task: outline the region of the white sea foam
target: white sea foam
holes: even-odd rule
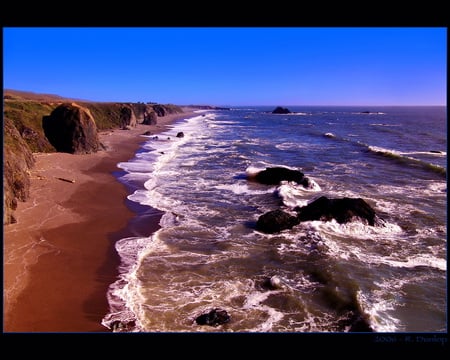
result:
[[[273,191],[271,188],[267,189],[260,189],[256,190],[251,188],[248,184],[244,183],[245,184],[239,183],[236,183],[232,184],[228,184],[218,185],[214,187],[220,190],[227,190],[232,192],[237,195],[248,194],[254,195],[272,193]]]
[[[443,157],[447,156],[447,152],[443,151],[413,151],[409,152],[399,152],[400,154],[405,155],[426,155],[439,157]]]
[[[427,188],[426,191],[428,191],[432,193],[446,193],[447,191],[447,182],[441,181],[432,181],[427,184]]]
[[[243,310],[250,309],[257,309],[258,311],[262,311],[267,314],[267,319],[263,322],[259,324],[256,328],[252,329],[252,331],[261,332],[265,332],[269,331],[273,329],[274,325],[284,318],[284,314],[269,306],[262,304],[271,294],[283,292],[280,290],[274,290],[276,291],[258,292],[254,291],[254,292],[248,294],[245,302],[243,306]]]
[[[165,246],[157,240],[157,236],[154,235],[150,237],[131,237],[122,239],[116,242],[115,247],[121,259],[121,263],[119,267],[119,277],[117,281],[111,284],[107,295],[110,308],[109,314],[103,318],[102,324],[110,329],[114,322],[118,321],[124,324],[135,322],[135,326],[132,331],[136,332],[143,331],[143,326],[140,321],[139,312],[139,304],[144,303],[145,299],[140,292],[140,281],[137,275],[137,271],[140,265],[140,261],[151,251],[156,248],[160,249]]]
[[[368,125],[372,126],[376,126],[391,127],[398,127],[402,126],[398,124],[394,124],[378,123],[372,123]]]
[[[420,266],[424,266],[446,271],[446,260],[437,256],[432,253],[417,255],[413,255],[402,252],[396,252],[394,248],[402,249],[401,244],[404,241],[411,245],[411,239],[402,239],[403,230],[397,225],[388,223],[383,226],[371,226],[358,222],[352,222],[345,224],[339,224],[334,221],[328,222],[311,221],[309,225],[318,229],[324,238],[329,254],[334,257],[346,260],[357,260],[364,264],[385,265],[401,268],[412,268]],[[389,254],[382,254],[377,250],[372,250],[372,247],[377,244],[385,247]],[[343,236],[347,236],[353,239],[351,242],[345,242],[341,240]],[[364,243],[358,243],[356,239],[364,240]],[[341,236],[335,239],[336,235]]]
[[[309,182],[309,187],[304,187],[303,185],[299,185],[293,182],[282,181],[281,185],[277,187],[277,191],[278,195],[282,198],[283,204],[291,208],[293,208],[297,206],[302,207],[308,205],[308,199],[304,198],[306,193],[322,191],[320,187],[313,179],[308,178]]]
[[[363,312],[369,316],[369,321],[372,328],[377,332],[395,332],[401,330],[401,321],[392,315],[399,304],[389,295],[393,289],[391,287],[388,291],[382,288],[382,289],[373,290],[369,294],[365,294],[361,291],[357,291],[357,300],[361,307]]]
[[[334,218],[330,221],[323,222],[321,221],[308,221],[309,225],[326,234],[331,234],[343,236],[348,236],[363,239],[371,239],[375,236],[383,236],[384,238],[388,237],[397,239],[399,235],[403,233],[402,228],[397,224],[384,221],[382,226],[373,226],[369,225],[364,221],[356,220],[340,224]]]
[[[403,325],[395,318],[402,299],[394,298],[395,284],[374,284],[369,278],[378,279],[387,274],[410,282],[417,272],[430,274],[430,284],[446,270],[445,255],[440,240],[445,238],[446,229],[438,220],[434,228],[416,229],[410,225],[417,214],[427,220],[426,213],[434,202],[441,206],[446,190],[446,182],[419,178],[410,181],[394,171],[392,178],[375,179],[377,160],[366,162],[358,146],[333,154],[322,147],[325,142],[337,146],[335,141],[323,139],[323,134],[336,127],[325,126],[323,120],[319,119],[311,148],[324,151],[296,158],[290,153],[276,150],[295,150],[307,144],[288,134],[277,144],[276,139],[269,139],[260,118],[241,121],[257,125],[246,126],[246,131],[228,118],[222,121],[208,115],[180,123],[155,139],[149,138],[143,150],[137,154],[123,179],[139,181],[146,186],[130,195],[130,199],[166,211],[159,221],[162,229],[154,235],[157,247],[130,245],[129,251],[141,253],[134,257],[124,249],[120,249],[129,267],[120,284],[122,291],[116,291],[123,299],[114,316],[122,315],[124,320],[138,317],[137,326],[142,331],[286,331],[327,331],[337,322],[334,313],[322,313],[309,293],[317,290],[318,283],[303,275],[303,260],[325,259],[352,268],[352,277],[361,289],[358,299],[366,313],[370,314],[376,331],[401,331]],[[362,197],[372,205],[378,213],[384,209],[385,225],[372,227],[358,220],[343,225],[336,222],[304,222],[279,234],[263,234],[253,230],[253,222],[258,216],[279,206],[279,200],[271,195],[277,189],[286,207],[304,206],[313,197]],[[305,189],[300,185],[286,182],[278,186],[265,186],[244,180],[245,176],[233,177],[239,171],[252,175],[269,167],[287,167],[283,161],[289,165],[316,166],[317,189]],[[292,313],[287,316],[280,290],[259,291],[251,278],[261,264],[271,267],[269,255],[280,255],[279,269],[286,272],[289,286],[301,296],[305,293],[305,301],[299,300]],[[208,311],[213,307],[221,307],[230,311],[233,321],[223,327],[212,328],[196,326],[193,319],[202,312]],[[286,267],[282,260],[295,259],[299,258],[298,268]],[[356,132],[344,122],[343,134]],[[178,131],[184,131],[184,138],[175,138]],[[142,265],[139,269],[133,267],[133,260]],[[404,230],[393,222],[399,218]],[[258,128],[265,130],[261,140]],[[440,160],[443,154],[431,153]],[[414,155],[398,152],[400,157]],[[319,257],[307,256],[316,251]]]
[[[278,149],[283,150],[290,150],[294,149],[297,150],[302,148],[306,148],[306,145],[298,143],[289,142],[285,142],[283,143],[277,144],[274,146]]]
[[[259,161],[248,166],[245,171],[247,175],[254,175],[264,170],[267,168],[277,167],[281,167],[286,168],[292,170],[298,170],[300,169],[283,164],[278,164],[270,163],[262,161]]]
[[[368,149],[376,153],[388,154],[397,155],[397,156],[401,155],[401,152],[398,151],[393,149],[389,149],[377,146],[368,146]]]
[[[148,161],[144,160],[135,159],[135,160],[128,162],[122,162],[117,164],[117,168],[118,167],[130,173],[150,173],[152,172],[154,168],[154,164]]]

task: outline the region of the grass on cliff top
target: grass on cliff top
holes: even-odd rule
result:
[[[32,152],[52,152],[54,149],[46,138],[42,126],[42,120],[43,116],[49,115],[58,104],[53,103],[29,101],[12,101],[4,100],[4,118],[10,119],[21,135],[25,129],[31,129],[36,135],[26,139],[26,142]]]

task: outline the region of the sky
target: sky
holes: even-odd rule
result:
[[[3,88],[29,91],[85,100],[121,102],[154,102],[163,104],[233,106],[264,105],[446,105],[447,93],[447,27],[441,27],[309,27],[137,27],[133,28],[83,27],[68,28],[64,27],[3,27]]]

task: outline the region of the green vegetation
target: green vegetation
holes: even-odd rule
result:
[[[4,100],[4,117],[12,121],[12,122],[27,144],[32,152],[53,152],[56,150],[48,141],[45,136],[42,126],[42,120],[43,116],[50,114],[58,104],[43,102],[16,100]]]
[[[99,131],[111,129],[120,127],[120,114],[121,104],[117,103],[82,103],[76,102],[81,106],[85,107],[89,109],[96,123],[97,128]]]

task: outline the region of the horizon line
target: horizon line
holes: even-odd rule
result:
[[[403,106],[410,106],[408,107],[418,106],[422,107],[429,106],[442,106],[446,107],[448,104],[289,104],[285,105],[273,104],[243,104],[239,105],[235,104],[229,104],[195,103],[186,104],[170,102],[141,101],[113,100],[92,100],[75,97],[59,95],[54,93],[46,92],[38,92],[31,90],[21,90],[9,88],[3,88],[3,95],[8,91],[30,93],[34,95],[49,96],[54,96],[59,97],[64,100],[92,102],[111,103],[117,102],[118,103],[148,103],[171,104],[181,106],[206,106],[229,107],[254,106],[284,106],[282,107],[293,106],[342,106],[383,107],[394,106],[398,107]]]

